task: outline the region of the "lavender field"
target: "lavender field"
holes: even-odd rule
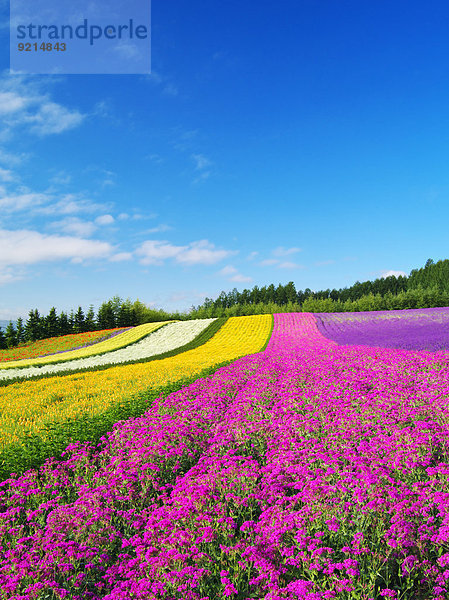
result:
[[[323,335],[341,345],[361,345],[412,350],[442,351],[449,350],[449,308],[432,308],[384,311],[351,313],[315,313],[318,329]]]

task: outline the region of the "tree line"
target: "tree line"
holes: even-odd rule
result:
[[[192,308],[189,317],[198,318],[294,311],[301,312],[335,312],[404,309],[449,305],[449,259],[436,262],[429,258],[423,268],[412,270],[409,276],[389,276],[363,282],[356,281],[351,287],[313,291],[308,288],[304,290],[296,290],[294,282],[261,287],[255,286],[251,289],[245,289],[240,292],[235,288],[229,292],[222,291],[215,300],[206,298],[203,304]]]
[[[40,315],[37,309],[31,310],[25,323],[19,318],[16,324],[10,322],[4,333],[0,327],[0,348],[8,348],[41,339],[75,333],[132,326],[148,322],[178,320],[284,312],[352,312],[449,306],[449,259],[435,262],[429,258],[424,267],[412,270],[409,276],[390,276],[363,282],[356,281],[351,287],[314,291],[310,289],[296,290],[294,282],[246,289],[240,292],[235,288],[229,292],[222,291],[215,300],[206,298],[203,304],[193,308],[187,313],[169,312],[151,307],[138,300],[133,302],[129,299],[124,300],[118,296],[102,303],[97,313],[91,305],[86,312],[80,307],[75,311],[57,313],[53,306],[47,315]]]
[[[56,337],[69,334],[139,325],[143,323],[185,318],[185,314],[171,313],[148,306],[139,300],[133,302],[129,299],[124,300],[116,295],[110,300],[103,302],[96,313],[91,305],[86,312],[80,305],[76,311],[72,310],[69,314],[63,311],[58,314],[55,307],[52,307],[47,315],[40,315],[38,309],[30,310],[26,322],[20,317],[15,324],[11,320],[5,330],[0,329],[0,349],[11,348],[24,344],[51,337]]]

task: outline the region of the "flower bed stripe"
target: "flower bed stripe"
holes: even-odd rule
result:
[[[130,328],[117,328],[74,334],[70,334],[62,336],[49,338],[13,348],[0,350],[0,362],[6,362],[40,357],[76,349],[94,344],[119,334]]]
[[[99,355],[94,355],[79,359],[66,361],[61,364],[44,365],[18,369],[9,369],[5,371],[0,371],[0,380],[7,379],[38,377],[42,375],[79,371],[86,369],[92,370],[102,366],[108,366],[120,364],[130,364],[172,351],[189,343],[212,323],[215,319],[203,319],[170,323],[158,329],[139,341],[126,347]]]
[[[442,351],[449,351],[449,307],[444,308],[435,308],[349,313],[316,313],[315,316],[319,330],[325,336],[341,345],[363,345],[411,350]]]
[[[32,359],[28,359],[20,361],[12,361],[8,363],[0,363],[0,369],[23,368],[34,366],[53,364],[86,357],[98,355],[125,347],[129,345],[137,342],[154,331],[167,324],[169,322],[161,322],[159,323],[147,323],[130,329],[119,335],[101,342],[92,346],[66,352],[60,355],[54,355]]]
[[[2,412],[0,416],[0,462],[7,471],[15,455],[8,452],[8,447],[14,447],[17,454],[17,445],[23,445],[21,464],[27,464],[34,459],[29,455],[29,445],[26,440],[31,436],[41,437],[47,448],[51,448],[55,436],[53,429],[61,423],[80,419],[100,416],[113,406],[125,402],[138,394],[194,376],[215,365],[233,360],[245,354],[258,352],[265,343],[270,330],[271,320],[270,315],[231,317],[209,341],[198,347],[165,359],[144,363],[113,367],[100,371],[79,373],[11,384],[0,389]],[[54,448],[61,446],[59,441]]]

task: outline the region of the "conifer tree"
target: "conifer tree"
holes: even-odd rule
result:
[[[86,315],[84,324],[85,326],[85,331],[94,331],[96,327],[95,321],[95,317],[94,308],[91,304]]]
[[[5,335],[1,327],[0,328],[0,349],[6,349],[7,347],[7,345]]]
[[[16,346],[17,344],[17,334],[16,330],[12,321],[10,321],[6,328],[5,336],[6,342],[6,344],[8,348],[12,348]]]
[[[25,340],[25,332],[23,322],[23,320],[20,316],[17,321],[16,337],[17,345],[22,344]]]
[[[38,309],[34,309],[29,311],[28,319],[25,326],[25,336],[28,341],[35,341],[41,338],[41,332],[42,328],[41,324],[41,320]]]

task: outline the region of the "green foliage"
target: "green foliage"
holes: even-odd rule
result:
[[[17,345],[17,334],[16,330],[12,321],[10,321],[6,328],[5,336],[7,348],[11,348]]]
[[[87,313],[85,319],[84,323],[85,331],[94,331],[96,328],[94,307],[91,305],[89,308]]]
[[[5,335],[1,327],[0,328],[0,349],[6,349],[7,347],[7,345]]]
[[[45,335],[42,335],[43,329],[43,324],[38,310],[36,309],[31,311],[30,309],[28,319],[25,326],[25,334],[27,341],[35,341],[39,339],[43,339]]]
[[[422,287],[421,288],[436,287],[442,291],[449,292],[449,260],[440,260],[435,263],[432,259],[428,259],[424,267],[420,269],[416,269],[412,270],[408,279],[408,287],[409,289]]]
[[[74,332],[77,333],[83,333],[83,332],[87,331],[85,327],[85,316],[81,306],[79,306],[74,318]]]
[[[215,301],[207,297],[203,304],[197,307],[192,307],[188,318],[202,318],[224,316],[230,316],[284,312],[334,312],[386,310],[443,306],[449,306],[449,260],[434,262],[430,258],[422,269],[412,271],[409,277],[393,275],[363,282],[356,281],[350,288],[330,289],[314,292],[308,288],[297,291],[293,282],[284,285],[280,284],[276,287],[272,284],[260,288],[256,285],[252,290],[245,289],[241,292],[234,288],[230,293],[222,291]]]
[[[17,321],[16,336],[16,342],[18,345],[22,344],[25,340],[25,332],[23,322],[23,320],[20,316]]]
[[[49,312],[49,313],[46,317],[42,319],[43,323],[42,324],[42,332],[45,337],[54,337],[58,335],[60,331],[56,309],[55,307],[52,307]]]

